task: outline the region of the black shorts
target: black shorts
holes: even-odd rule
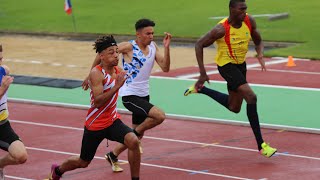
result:
[[[132,124],[138,125],[142,123],[148,116],[148,114],[150,110],[154,105],[149,102],[150,98],[149,96],[143,97],[136,96],[132,95],[128,96],[123,96],[122,99],[123,104],[128,110],[132,112]]]
[[[17,140],[20,140],[19,136],[15,133],[10,124],[8,120],[4,120],[5,122],[0,121],[0,123],[4,123],[0,125],[0,148],[6,151],[8,151],[8,149],[11,144],[12,143]]]
[[[229,63],[223,66],[218,66],[218,69],[220,74],[227,82],[228,90],[235,91],[240,86],[247,83],[246,78],[246,73],[247,71],[246,64],[245,62],[241,64],[235,64]]]
[[[127,126],[119,119],[118,119],[114,121],[112,125],[104,129],[96,131],[91,131],[86,129],[86,127],[84,128],[84,132],[82,140],[82,144],[80,158],[85,161],[91,161],[94,157],[96,153],[96,151],[99,145],[102,141],[105,138],[109,140],[118,142],[124,144],[124,139],[125,135],[131,132],[133,132],[133,130]]]

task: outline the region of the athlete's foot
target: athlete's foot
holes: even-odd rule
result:
[[[269,158],[274,155],[277,151],[277,149],[275,148],[273,148],[268,144],[264,142],[261,144],[261,148],[262,148],[260,151],[261,155],[262,155]]]
[[[198,93],[198,91],[195,87],[195,85],[190,86],[186,91],[185,89],[184,96],[188,96],[190,94],[194,93]]]
[[[114,159],[110,156],[110,152],[105,155],[105,159],[108,161],[112,168],[113,172],[122,172],[123,170],[120,166],[117,158],[115,159]]]
[[[51,168],[51,172],[50,172],[48,180],[60,180],[61,176],[57,175],[55,172],[55,168],[59,166],[56,164],[52,164]]]

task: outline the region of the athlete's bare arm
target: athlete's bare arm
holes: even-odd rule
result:
[[[155,42],[156,50],[156,55],[155,59],[158,65],[159,65],[163,72],[169,72],[170,68],[170,47],[171,37],[172,37],[170,33],[165,32],[165,36],[163,40],[164,52],[164,57],[160,52],[158,47]]]
[[[257,57],[261,66],[262,71],[266,71],[265,62],[263,58],[263,50],[264,48],[261,36],[257,29],[257,27],[255,19],[251,16],[249,14],[249,17],[251,24],[252,29],[251,34],[252,39],[255,45],[255,49],[257,53]]]
[[[1,66],[5,69],[6,75],[7,76],[3,76],[0,88],[0,98],[2,98],[2,97],[8,89],[11,83],[13,82],[14,78],[15,77],[9,76],[8,77],[9,73],[9,67],[8,67],[4,65]]]
[[[130,51],[131,53],[132,54],[132,47],[131,43],[127,42],[123,42],[118,44],[118,52],[123,54],[122,55],[125,57],[126,60],[128,55],[129,57],[130,55]],[[94,60],[90,70],[92,69],[99,64],[100,64],[101,61],[98,52]],[[88,79],[89,81],[89,76],[87,76],[82,83],[82,87],[85,91],[86,90],[89,88],[89,84]],[[132,59],[132,55],[131,56]]]
[[[132,61],[133,51],[133,47],[131,43],[129,42],[122,42],[118,44],[118,52],[121,53],[124,59],[127,63],[130,63]]]
[[[197,61],[199,66],[200,76],[195,86],[196,86],[197,89],[201,89],[201,88],[206,80],[209,84],[209,77],[207,76],[203,61],[203,48],[210,46],[212,44],[218,39],[222,38],[225,34],[225,30],[222,24],[219,24],[217,25],[205,35],[198,40],[195,45],[195,49]]]
[[[93,68],[90,73],[89,77],[89,81],[90,87],[92,91],[94,98],[94,105],[97,109],[98,108],[104,105],[108,100],[112,98],[112,97],[120,88],[123,84],[125,80],[125,72],[123,71],[120,73],[116,75],[114,75],[116,80],[114,87],[109,90],[110,91],[104,92],[103,91],[103,85],[104,77],[102,73],[97,68]]]

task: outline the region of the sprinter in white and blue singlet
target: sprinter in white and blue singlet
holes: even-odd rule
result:
[[[154,127],[162,123],[165,118],[165,113],[160,109],[149,102],[150,98],[149,93],[149,81],[151,72],[155,61],[159,65],[163,72],[168,72],[170,69],[170,50],[171,34],[166,32],[163,41],[164,51],[164,55],[161,54],[157,45],[153,40],[155,23],[148,19],[140,19],[135,23],[136,35],[136,39],[118,44],[119,50],[123,57],[122,62],[123,68],[127,73],[128,77],[125,83],[120,89],[119,94],[122,98],[122,102],[127,109],[132,112],[132,124],[134,133],[141,139],[145,131]],[[112,166],[113,171],[116,172],[122,171],[117,162],[117,156],[127,148],[123,144],[119,144],[114,150],[106,154],[106,158]],[[100,61],[97,56],[92,66],[95,67]],[[83,84],[83,88],[87,90],[87,78]],[[140,152],[142,153],[141,143],[140,145]]]

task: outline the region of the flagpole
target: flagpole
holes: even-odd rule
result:
[[[77,32],[76,23],[74,15],[74,10],[72,13],[72,18],[74,30],[74,32]]]
[[[76,23],[75,19],[74,12],[72,9],[71,0],[65,0],[65,3],[64,8],[65,12],[69,15],[71,14],[72,16],[72,20],[73,24],[74,32],[77,32]]]

